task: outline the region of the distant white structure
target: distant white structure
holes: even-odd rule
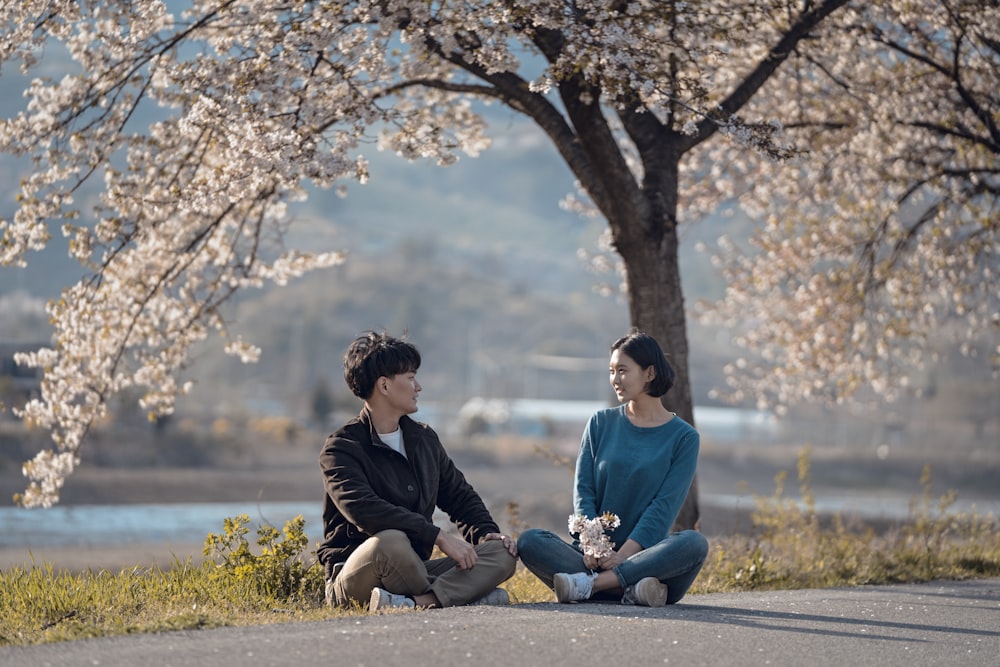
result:
[[[596,410],[608,407],[606,403],[595,401],[554,400],[550,399],[487,399],[475,397],[468,400],[460,409],[458,415],[461,431],[468,433],[511,433],[527,436],[548,436],[573,431],[580,432],[589,418]]]
[[[702,434],[704,440],[710,440],[714,442],[760,442],[774,438],[780,433],[780,422],[776,415],[768,411],[747,409],[707,406],[694,406],[694,417],[698,431]]]
[[[468,400],[459,410],[458,419],[462,431],[466,433],[511,433],[526,436],[548,436],[560,434],[580,434],[592,413],[611,406],[608,402],[592,401],[538,399],[489,399],[475,397]],[[724,442],[755,441],[766,440],[778,434],[778,419],[772,414],[764,411],[721,407],[694,406],[694,416],[697,427],[704,439]]]

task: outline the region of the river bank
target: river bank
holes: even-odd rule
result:
[[[207,503],[176,505],[77,506],[69,511],[83,520],[100,512],[105,516],[110,513],[127,514],[134,520],[134,514],[148,511],[151,520],[158,520],[165,512],[196,513],[203,518],[201,528],[177,530],[175,535],[154,540],[142,537],[147,531],[137,530],[135,540],[125,533],[101,540],[92,535],[71,543],[51,537],[30,539],[18,544],[0,544],[0,571],[16,567],[50,566],[54,569],[75,572],[90,570],[118,571],[122,569],[156,567],[167,568],[177,562],[200,563],[203,559],[204,536],[211,532],[222,533],[224,518],[246,512],[250,518],[250,526],[256,526],[266,521],[279,526],[299,513],[306,518],[310,542],[314,545],[319,539],[320,520],[318,509],[298,503],[271,503],[262,505],[247,503]],[[746,531],[750,526],[750,511],[707,505],[702,510],[703,531],[710,536]],[[505,530],[509,530],[510,518],[494,511]],[[287,506],[287,511],[275,511],[275,506]],[[47,510],[13,510],[35,513]],[[57,519],[61,523],[67,519],[61,514]],[[546,525],[551,529],[560,530],[560,526]],[[0,509],[0,516],[11,509]],[[537,526],[533,521],[525,525]]]
[[[158,566],[166,567],[176,561],[200,562],[205,534],[222,530],[223,518],[246,512],[255,526],[260,520],[259,506],[271,503],[299,503],[307,520],[307,533],[317,532],[323,490],[313,447],[306,444],[236,462],[231,466],[136,466],[82,465],[66,483],[59,508],[108,506],[100,521],[116,516],[114,507],[147,506],[159,509],[182,503],[204,505],[202,522],[183,534],[160,533],[150,540],[149,531],[140,530],[98,543],[86,538],[87,525],[78,526],[80,538],[61,542],[37,538],[46,521],[55,521],[56,514],[41,510],[6,509],[30,517],[36,537],[19,538],[9,525],[0,526],[9,536],[0,542],[0,569],[46,564],[72,571]],[[994,460],[921,459],[885,461],[826,450],[811,451],[810,489],[816,495],[819,512],[859,518],[883,530],[899,524],[908,512],[909,502],[923,494],[919,476],[926,462],[934,469],[933,498],[956,489],[958,509],[974,508],[983,515],[1000,506],[1000,490],[994,488],[1000,469]],[[491,441],[452,453],[458,465],[485,500],[501,526],[510,533],[533,526],[565,533],[566,519],[572,508],[572,470],[569,461],[574,444]],[[790,446],[723,448],[703,445],[698,476],[702,531],[710,537],[749,532],[756,500],[774,495],[776,474],[787,473],[783,497],[797,498],[796,464],[800,450]],[[23,487],[24,479],[9,464],[0,470],[1,503]],[[62,521],[92,522],[94,514],[81,512]],[[266,520],[280,525],[293,516],[266,516]]]

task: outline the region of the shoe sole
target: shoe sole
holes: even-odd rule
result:
[[[572,586],[569,577],[556,574],[553,579],[554,588],[558,603],[567,603],[572,602],[571,597],[571,592]]]
[[[503,606],[510,605],[510,601],[509,594],[504,589],[498,589],[501,591],[497,594],[495,599],[487,603],[487,604],[495,606]]]
[[[486,596],[472,603],[473,605],[492,606],[502,606],[509,605],[510,601],[508,593],[502,589],[497,589]]]
[[[660,607],[665,606],[669,591],[667,586],[657,580],[652,578],[644,579],[637,583],[636,588],[636,596],[638,604],[650,607]]]
[[[381,602],[381,591],[376,588],[372,590],[369,605],[369,612],[375,612],[379,611],[382,607]]]

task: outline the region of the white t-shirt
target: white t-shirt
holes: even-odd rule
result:
[[[378,437],[386,444],[405,457],[406,455],[403,445],[402,434],[401,429],[397,428],[394,432],[386,434],[378,433]]]

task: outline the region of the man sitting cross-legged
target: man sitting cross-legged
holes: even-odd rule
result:
[[[516,543],[499,529],[482,500],[448,456],[436,433],[427,425],[413,420],[421,387],[415,377],[420,364],[420,353],[408,342],[371,331],[354,340],[344,357],[344,377],[354,394],[365,401],[362,412],[327,439],[319,459],[326,490],[323,509],[324,539],[317,552],[327,576],[326,597],[329,604],[367,603],[371,611],[394,607],[447,607],[473,603],[508,604],[507,593],[496,587],[514,574],[517,552]],[[446,513],[457,527],[461,537],[446,532],[431,522],[436,506]],[[445,557],[430,559],[436,545]]]

